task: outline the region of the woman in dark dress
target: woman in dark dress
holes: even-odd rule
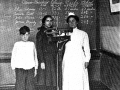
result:
[[[37,77],[38,83],[39,85],[52,86],[56,86],[56,70],[57,54],[57,42],[55,42],[51,40],[52,34],[47,34],[48,27],[49,28],[53,28],[53,19],[51,15],[46,15],[42,20],[42,26],[37,29],[39,30],[36,36],[36,45],[38,58],[39,64]]]

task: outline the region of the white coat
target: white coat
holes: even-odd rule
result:
[[[91,56],[90,52],[89,43],[89,39],[87,33],[83,31],[76,28],[74,28],[73,31],[74,32],[70,34],[71,36],[71,41],[67,42],[65,46],[66,47],[64,55],[62,64],[63,76],[63,84],[62,86],[63,90],[89,90],[89,86],[88,73],[87,69],[85,69],[85,62],[89,62]]]

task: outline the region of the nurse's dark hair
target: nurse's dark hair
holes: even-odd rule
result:
[[[26,32],[30,33],[30,28],[27,26],[22,26],[19,30],[20,35],[24,35]]]

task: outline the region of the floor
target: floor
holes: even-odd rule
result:
[[[91,90],[111,90],[109,89],[103,84],[99,82],[91,81],[90,82],[90,86]],[[36,90],[57,90],[56,87],[50,87],[40,86],[36,86]],[[15,90],[14,87],[15,86],[10,86],[6,85],[8,86],[2,86],[1,85],[0,90]]]
[[[90,90],[110,90],[108,87],[103,84],[104,83],[94,81],[90,81]]]

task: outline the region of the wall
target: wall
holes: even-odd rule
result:
[[[120,41],[119,43],[120,39],[120,16],[119,12],[117,13],[112,13],[111,10],[110,4],[109,0],[100,0],[100,26],[101,42],[101,49],[104,50],[111,52],[117,55],[120,55]]]
[[[120,86],[119,76],[120,74],[119,69],[120,69],[119,65],[120,61],[119,62],[120,58],[120,16],[119,12],[115,13],[112,13],[111,10],[110,4],[109,0],[101,0],[99,1],[100,3],[100,35],[101,47],[101,51],[100,68],[100,78],[101,82],[105,85],[111,90],[119,90]]]

